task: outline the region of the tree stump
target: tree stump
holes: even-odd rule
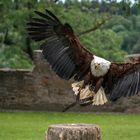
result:
[[[92,124],[57,124],[55,125],[50,125],[46,134],[46,139],[44,140],[101,140],[101,131],[99,126]]]

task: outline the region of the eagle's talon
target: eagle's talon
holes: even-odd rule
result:
[[[83,106],[89,105],[93,103],[93,97],[87,97],[89,98],[81,99],[80,98],[79,103],[82,107]]]

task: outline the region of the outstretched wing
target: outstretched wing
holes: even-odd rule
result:
[[[137,67],[140,65],[140,60],[139,62],[131,63],[120,63],[122,64],[116,63],[112,63],[110,69],[108,73],[109,80],[110,86],[111,84],[112,89],[110,89],[110,100],[114,101],[121,97],[122,96],[127,97],[135,95],[140,91],[140,72]]]
[[[36,41],[39,41],[44,40],[44,41],[41,46],[43,53],[44,56],[50,64],[52,68],[56,73],[58,75],[62,78],[68,80],[73,77],[74,77],[75,80],[80,80],[84,78],[86,76],[90,69],[90,65],[92,58],[93,60],[93,55],[86,49],[81,45],[78,39],[75,35],[73,30],[69,24],[68,23],[62,24],[58,18],[52,13],[48,10],[47,9],[45,14],[37,11],[34,12],[40,17],[35,18],[31,18],[33,19],[27,23],[27,27],[28,33],[31,38]]]

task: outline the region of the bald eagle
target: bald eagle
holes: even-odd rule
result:
[[[78,100],[81,105],[93,104],[94,105],[102,105],[106,103],[108,99],[112,101],[116,100],[122,96],[126,97],[127,96],[132,96],[137,94],[140,90],[140,72],[137,68],[140,64],[140,60],[130,63],[119,63],[111,62],[95,55],[82,46],[78,38],[74,32],[71,26],[67,23],[63,24],[52,12],[46,9],[46,12],[44,13],[35,10],[37,17],[30,20],[27,24],[27,30],[29,35],[33,40],[38,41],[43,41],[42,46],[41,44],[42,52],[44,57],[50,64],[52,69],[57,75],[63,79],[68,80],[73,78],[76,82],[72,84],[72,88],[77,97]],[[107,100],[106,94],[110,94],[109,95]]]

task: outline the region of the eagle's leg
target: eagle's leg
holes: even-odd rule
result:
[[[103,80],[104,80],[103,77],[100,77],[96,82],[96,83],[94,91],[95,94],[93,100],[92,99],[93,103],[91,104],[96,105],[102,105],[106,103],[107,101],[107,100],[104,90],[102,86]]]
[[[85,75],[84,81],[79,94],[79,104],[83,106],[87,105],[92,104],[92,100],[94,95],[92,94],[94,94],[93,90],[90,89],[91,87],[92,82],[93,78],[92,74],[91,73],[90,71],[86,76]]]
[[[89,85],[89,82],[90,84],[93,78],[91,72],[90,72],[85,76],[84,80],[84,84],[83,82],[82,88],[85,88],[86,85]]]
[[[104,79],[102,78],[104,77],[101,77],[97,80],[94,91],[95,93],[96,94],[102,85]]]

